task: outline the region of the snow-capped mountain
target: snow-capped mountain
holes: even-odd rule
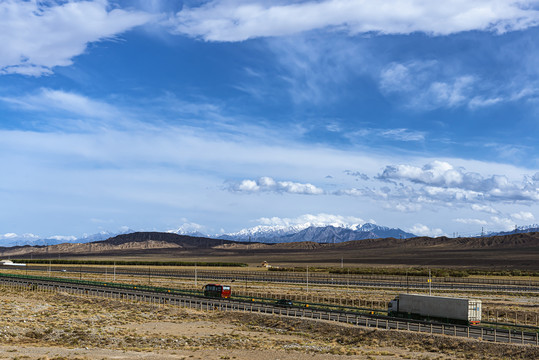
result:
[[[539,224],[531,224],[533,225],[521,226],[517,227],[513,230],[509,231],[497,232],[490,232],[485,236],[500,236],[513,234],[518,233],[522,233],[539,232]]]
[[[271,225],[261,225],[244,229],[234,233],[215,235],[209,235],[200,231],[202,227],[196,224],[185,224],[176,229],[165,231],[169,233],[199,237],[205,237],[238,241],[247,241],[271,243],[309,241],[324,243],[334,243],[343,241],[393,237],[398,238],[408,238],[416,236],[397,228],[391,228],[370,223],[360,224],[330,224],[305,223],[303,224],[269,226]],[[0,246],[37,246],[54,245],[64,243],[85,243],[106,240],[115,236],[136,232],[130,229],[123,229],[122,231],[116,232],[103,231],[90,235],[85,234],[81,237],[69,236],[56,236],[44,238],[31,234],[20,235],[12,234],[7,234],[0,236]]]
[[[186,235],[196,237],[208,237],[208,234],[201,232],[202,228],[200,225],[192,223],[186,223],[188,224],[183,224],[183,225],[176,229],[166,231],[167,233],[171,233],[179,235]]]
[[[321,243],[340,242],[352,240],[359,240],[373,238],[384,238],[388,237],[401,238],[406,238],[415,237],[415,235],[397,228],[393,228],[367,223],[363,225],[357,225],[359,224],[335,226],[331,225],[327,226],[315,226],[308,224],[304,225],[286,226],[259,226],[242,230],[238,232],[219,236],[221,239],[241,241],[251,241],[271,243],[285,242],[312,241]]]
[[[68,236],[54,236],[43,238],[33,234],[25,234],[21,235],[13,234],[7,234],[0,237],[0,246],[8,247],[17,246],[40,246],[55,245],[65,243],[86,243],[104,240],[119,235],[134,232],[134,230],[129,229],[125,229],[119,232],[114,232],[102,231],[98,233],[89,235],[85,233],[82,237]]]
[[[259,239],[264,239],[269,240],[266,242],[274,242],[270,239],[276,239],[288,235],[297,233],[310,226],[308,225],[297,225],[285,226],[281,225],[273,226],[264,225],[260,225],[251,228],[243,229],[237,232],[227,234],[217,235],[217,238],[222,239],[228,240],[245,241],[262,241]]]
[[[115,236],[126,234],[135,232],[136,231],[128,228],[126,228],[121,231],[117,232],[102,231],[98,233],[90,235],[85,234],[80,238],[79,238],[72,242],[82,243],[86,243],[105,240]]]

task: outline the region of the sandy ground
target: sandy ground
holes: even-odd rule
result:
[[[530,346],[508,346],[442,336],[430,336],[400,331],[367,330],[323,321],[311,321],[272,316],[237,313],[210,312],[171,307],[76,296],[64,293],[48,293],[14,289],[0,286],[0,359],[38,359],[42,360],[79,359],[163,359],[254,360],[391,359],[539,359],[539,348]]]
[[[294,351],[275,351],[269,350],[263,351],[241,350],[225,350],[227,349],[214,350],[182,351],[183,350],[171,351],[159,351],[148,353],[129,351],[106,349],[79,348],[69,349],[58,347],[38,347],[24,346],[20,347],[12,346],[0,346],[0,359],[30,359],[49,360],[72,359],[118,359],[122,360],[137,359],[145,360],[180,359],[220,360],[225,359],[250,360],[254,359],[259,360],[323,360],[342,359],[343,357],[338,355],[322,354],[304,354]],[[365,359],[368,357],[361,357],[347,356],[346,359]]]

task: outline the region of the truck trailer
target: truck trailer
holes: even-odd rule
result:
[[[388,304],[388,315],[390,316],[426,320],[433,320],[453,323],[474,324],[480,323],[481,319],[481,300],[460,298],[432,296],[416,294],[400,294]]]

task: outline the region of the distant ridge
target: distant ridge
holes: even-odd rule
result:
[[[275,265],[298,266],[314,263],[335,265],[343,262],[357,266],[373,265],[394,266],[432,266],[441,267],[450,266],[494,269],[528,269],[539,270],[537,259],[539,252],[539,232],[525,233],[488,237],[449,238],[445,237],[383,238],[356,240],[332,243],[322,243],[309,241],[276,243],[237,242],[227,240],[154,232],[140,232],[116,236],[107,240],[90,243],[67,243],[49,246],[0,248],[2,258],[20,259],[65,258],[141,257],[157,259],[174,259],[208,261],[212,259],[254,264],[258,265],[263,260]]]
[[[205,237],[182,235],[166,232],[136,232],[132,233],[118,235],[102,241],[94,242],[94,244],[104,244],[116,246],[128,243],[141,243],[150,241],[175,244],[183,248],[209,248],[225,244],[223,243],[234,243],[236,242],[222,239],[216,239]]]
[[[513,230],[509,231],[497,232],[491,232],[486,236],[501,236],[514,234],[525,233],[539,232],[539,226],[538,224],[534,224],[532,225],[517,227]]]
[[[368,223],[361,226],[355,225],[349,227],[333,226],[311,226],[301,229],[294,227],[287,230],[281,227],[276,227],[274,232],[269,227],[261,228],[259,227],[251,229],[252,231],[245,230],[239,233],[223,235],[218,238],[230,240],[241,241],[250,240],[265,243],[283,243],[307,241],[322,243],[336,243],[354,240],[372,239],[381,238],[409,238],[417,236],[397,228],[391,228]]]

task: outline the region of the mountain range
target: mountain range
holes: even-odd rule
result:
[[[279,243],[305,241],[311,241],[321,243],[335,243],[353,240],[358,240],[378,238],[408,238],[417,236],[397,228],[391,228],[368,223],[363,225],[335,226],[331,225],[322,227],[318,226],[303,226],[280,227],[260,226],[243,230],[239,232],[219,236],[220,239],[240,241],[248,241],[268,243]]]
[[[383,238],[405,239],[417,236],[397,228],[391,228],[370,223],[348,225],[344,224],[319,226],[308,223],[299,225],[284,226],[280,225],[274,226],[268,226],[264,225],[243,229],[237,232],[226,234],[211,235],[202,233],[195,229],[187,229],[181,228],[165,231],[174,234],[246,242],[281,243],[308,241],[320,243],[338,243],[351,240],[357,240]],[[55,245],[65,243],[87,243],[101,241],[123,234],[135,233],[129,228],[118,232],[103,231],[92,235],[84,235],[78,238],[74,236],[56,236],[44,239],[32,234],[26,234],[19,236],[12,234],[8,236],[4,235],[4,239],[0,239],[0,246],[7,247],[28,245],[33,246],[40,246]],[[511,231],[497,232],[491,232],[482,236],[500,236],[519,233],[539,232],[539,224],[519,227]]]
[[[258,226],[241,230],[235,233],[216,235],[204,234],[198,231],[186,231],[182,228],[167,231],[167,233],[236,241],[274,243],[308,241],[323,243],[336,243],[351,240],[392,237],[397,238],[408,238],[416,236],[397,228],[393,228],[367,223],[363,225],[341,225],[315,226],[311,224],[286,226]],[[48,238],[42,238],[29,234],[11,237],[0,240],[0,246],[38,246],[55,245],[63,243],[85,243],[101,241],[120,235],[136,232],[129,229],[117,233],[103,231],[92,235],[85,235],[79,238],[60,236]]]

